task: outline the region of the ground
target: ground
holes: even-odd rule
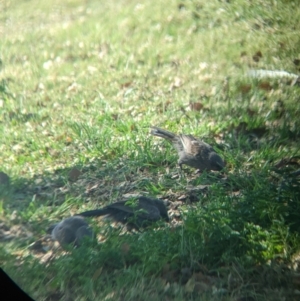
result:
[[[300,44],[300,8],[296,1],[272,0],[200,1],[157,0],[140,2],[135,0],[97,1],[67,0],[63,1],[11,0],[0,3],[0,167],[0,266],[28,293],[36,300],[217,300],[251,301],[256,300],[298,300],[300,292],[299,242],[300,220],[299,163],[300,111],[299,98]],[[50,225],[81,211],[98,208],[117,200],[134,198],[140,194],[163,199],[168,207],[171,223],[160,222],[144,230],[128,232],[120,225],[103,218],[88,219],[97,237],[78,248],[61,248],[46,231]],[[226,167],[222,172],[196,171],[186,166],[182,172],[177,165],[177,153],[169,143],[149,134],[151,124],[176,132],[191,134],[211,144],[226,161]]]

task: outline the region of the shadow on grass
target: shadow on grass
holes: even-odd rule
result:
[[[23,288],[35,298],[51,300],[57,296],[74,299],[78,296],[85,296],[87,300],[97,298],[104,298],[113,293],[115,301],[124,298],[128,300],[145,299],[155,284],[157,291],[153,296],[153,300],[168,298],[175,301],[178,294],[184,299],[197,300],[202,293],[210,300],[263,300],[268,295],[273,301],[288,296],[292,301],[294,297],[293,289],[297,288],[299,267],[295,255],[299,249],[300,211],[300,196],[297,178],[287,177],[283,180],[267,170],[254,171],[250,174],[237,170],[227,174],[203,173],[188,179],[188,184],[194,187],[206,185],[206,189],[192,190],[197,202],[188,198],[183,202],[180,211],[180,221],[157,228],[151,228],[140,233],[124,233],[119,229],[108,226],[96,229],[102,238],[100,243],[90,242],[80,248],[66,252],[34,244],[45,236],[45,230],[50,224],[49,220],[70,216],[89,202],[101,206],[126,194],[144,193],[163,194],[170,200],[170,212],[172,216],[172,201],[177,194],[168,190],[154,191],[150,184],[157,183],[160,176],[149,171],[147,166],[138,167],[119,161],[109,166],[97,167],[97,162],[92,166],[77,166],[79,173],[74,172],[75,168],[57,170],[53,173],[35,177],[29,180],[20,178],[10,183],[10,187],[2,190],[4,218],[3,223],[8,222],[7,230],[13,237],[6,241],[1,253],[1,262],[6,272]],[[19,231],[10,231],[16,224],[20,227]],[[174,188],[174,180],[167,176],[166,184],[172,181]],[[176,180],[182,184],[186,179]]]

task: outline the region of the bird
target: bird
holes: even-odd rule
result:
[[[132,229],[133,228],[137,230],[161,219],[163,219],[168,222],[169,218],[167,209],[163,201],[159,199],[154,199],[142,196],[141,196],[136,199],[125,201],[125,200],[116,202],[108,205],[102,208],[89,211],[82,212],[77,215],[87,217],[99,216],[103,216],[105,215],[110,217],[116,221],[127,225],[128,229]]]
[[[155,126],[151,126],[151,134],[165,139],[171,142],[177,151],[179,156],[178,163],[181,170],[183,164],[187,165],[193,168],[198,169],[202,171],[206,170],[210,171],[211,170],[218,171],[222,170],[225,166],[225,162],[216,152],[211,145],[200,140],[191,135],[182,134],[176,135],[176,134],[160,128]]]
[[[83,217],[79,216],[73,216],[63,220],[60,222],[49,227],[48,232],[51,232],[52,239],[58,241],[61,246],[64,247],[67,245],[72,244],[77,247],[80,246],[85,238],[88,237],[93,238],[93,232],[86,221],[85,221]]]

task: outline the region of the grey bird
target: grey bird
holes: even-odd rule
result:
[[[108,216],[116,221],[121,223],[126,224],[131,228],[139,229],[139,228],[148,226],[148,225],[161,219],[163,219],[168,222],[169,218],[167,209],[163,201],[158,199],[154,199],[142,196],[141,196],[135,200],[123,201],[119,201],[106,206],[100,209],[93,210],[80,213],[78,215],[87,217],[98,216]]]
[[[212,146],[196,138],[191,135],[181,134],[177,135],[173,133],[158,127],[152,126],[151,129],[151,134],[165,139],[171,142],[178,153],[179,157],[178,163],[181,170],[183,164],[184,164],[197,169],[204,170],[214,170],[219,171],[225,167],[225,163],[221,157],[215,151]]]
[[[93,238],[93,232],[86,221],[85,221],[83,217],[77,216],[74,216],[67,218],[58,223],[53,225],[47,230],[51,232],[52,239],[58,241],[61,246],[63,247],[70,244],[74,244],[74,246],[81,246],[82,242],[85,237]]]

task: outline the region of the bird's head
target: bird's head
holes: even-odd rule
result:
[[[226,165],[224,160],[216,153],[212,153],[210,156],[211,169],[214,170],[218,171],[222,170],[225,166]]]

